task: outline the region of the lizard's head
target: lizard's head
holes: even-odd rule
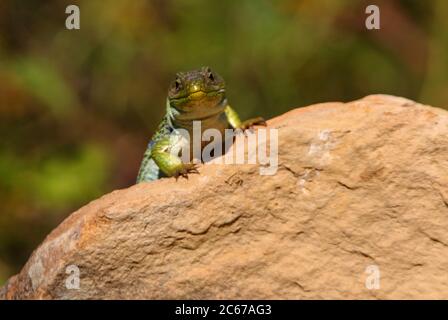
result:
[[[170,87],[168,94],[169,104],[182,114],[193,114],[197,117],[212,115],[221,112],[225,106],[221,103],[225,98],[225,83],[221,76],[214,72],[208,67],[204,67],[198,70],[177,73],[176,77]]]

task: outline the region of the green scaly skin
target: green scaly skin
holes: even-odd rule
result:
[[[200,69],[183,73],[178,73],[168,92],[166,108],[166,115],[153,136],[144,155],[137,179],[137,183],[145,181],[151,181],[163,177],[182,176],[187,177],[188,173],[197,173],[196,164],[182,162],[180,157],[171,153],[172,148],[179,146],[181,136],[177,129],[186,129],[192,137],[193,121],[201,121],[201,131],[212,128],[217,129],[224,135],[224,130],[230,128],[243,130],[257,124],[265,124],[264,118],[259,117],[242,122],[237,114],[227,103],[224,80],[216,73],[206,66]]]

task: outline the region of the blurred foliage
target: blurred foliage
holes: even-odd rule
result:
[[[326,101],[347,101],[374,93],[385,93],[399,95],[442,107],[448,105],[448,28],[444,20],[448,10],[448,2],[441,0],[426,1],[412,0],[375,0],[381,11],[381,31],[367,31],[364,25],[367,1],[339,0],[227,1],[185,0],[82,0],[76,1],[54,0],[1,0],[0,5],[0,132],[3,138],[0,143],[0,284],[19,269],[43,237],[73,210],[104,193],[133,184],[143,152],[150,136],[163,115],[166,90],[175,73],[207,65],[221,73],[227,82],[229,100],[243,118],[259,115],[269,118],[295,107]],[[65,30],[65,7],[70,4],[78,4],[81,10],[81,31]]]

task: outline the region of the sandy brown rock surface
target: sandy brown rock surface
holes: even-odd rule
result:
[[[325,103],[295,110],[269,121],[269,127],[279,129],[279,169],[272,177],[259,175],[259,165],[204,165],[200,167],[200,175],[192,175],[189,180],[164,179],[151,183],[145,183],[110,193],[75,212],[53,231],[35,251],[20,273],[11,279],[0,291],[0,296],[7,299],[40,298],[62,299],[107,298],[168,299],[331,299],[448,298],[448,111],[423,105],[398,97],[376,95],[348,103]],[[68,265],[77,265],[80,271],[80,289],[66,289],[66,270]],[[366,283],[371,275],[369,266],[374,266],[380,275],[377,289],[367,289]]]

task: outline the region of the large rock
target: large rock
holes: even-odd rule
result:
[[[204,165],[200,167],[200,175],[192,175],[189,180],[172,178],[138,185],[106,195],[75,212],[56,228],[36,250],[20,273],[9,281],[0,294],[6,299],[41,298],[64,299],[102,298],[187,299],[238,299],[393,298],[448,298],[448,112],[396,97],[377,95],[349,103],[326,103],[294,110],[269,122],[269,127],[279,128],[279,170],[274,176],[261,176],[257,165]],[[66,288],[67,268],[71,264],[80,268],[80,290]],[[372,281],[374,275],[380,275],[379,282]],[[366,286],[366,282],[380,287]]]

